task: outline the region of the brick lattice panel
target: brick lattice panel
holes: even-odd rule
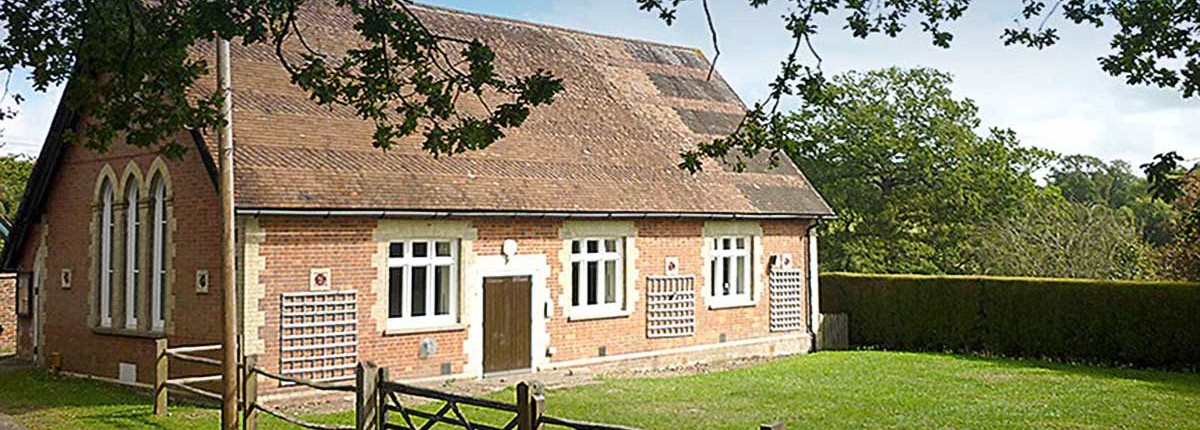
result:
[[[805,298],[804,271],[797,269],[773,269],[770,274],[770,331],[777,332],[801,330],[805,328],[805,315],[804,308]]]
[[[694,335],[696,323],[696,309],[695,276],[671,276],[669,277],[648,277],[647,282],[647,337],[652,338],[686,337]]]
[[[281,303],[281,339],[280,368],[282,373],[288,376],[316,381],[332,381],[353,379],[357,357],[357,297],[355,291],[329,291],[322,292],[283,293]]]

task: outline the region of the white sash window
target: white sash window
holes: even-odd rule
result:
[[[622,254],[622,240],[617,238],[591,238],[571,240],[571,316],[584,317],[594,314],[609,314],[622,311],[623,297],[624,264]]]
[[[141,263],[139,257],[140,237],[139,239],[140,225],[138,202],[138,184],[131,180],[126,189],[125,259],[125,328],[130,329],[136,329],[138,322],[138,297],[140,282]]]
[[[166,211],[166,196],[165,183],[161,177],[156,177],[152,186],[152,197],[150,222],[152,223],[151,234],[152,257],[151,302],[151,318],[153,330],[162,331],[165,325],[166,291],[165,292],[167,274],[166,267],[166,234],[168,230]]]
[[[106,179],[102,185],[101,194],[99,245],[99,275],[100,287],[98,293],[99,301],[100,326],[105,327],[112,327],[112,283],[114,275],[112,250],[114,229],[113,194],[112,183]]]
[[[742,236],[712,237],[712,249],[710,255],[710,263],[709,294],[712,305],[723,306],[751,303],[751,281],[752,277],[751,238]]]
[[[389,243],[388,274],[388,329],[396,329],[452,325],[457,322],[458,274],[458,242],[453,240],[412,240]]]

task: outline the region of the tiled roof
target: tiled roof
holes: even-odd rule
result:
[[[415,9],[433,31],[485,41],[497,52],[497,67],[504,74],[526,74],[543,67],[564,79],[565,88],[553,105],[535,109],[528,122],[485,150],[436,159],[420,149],[419,136],[387,152],[371,147],[372,124],[354,118],[346,109],[319,107],[294,85],[268,48],[233,46],[233,64],[236,201],[239,208],[585,212],[592,213],[675,213],[816,216],[833,212],[790,161],[772,169],[755,162],[746,173],[734,173],[712,162],[697,176],[678,169],[681,151],[732,130],[746,107],[720,76],[706,80],[709,63],[694,49],[612,37],[425,6]],[[355,45],[350,14],[323,0],[307,3],[298,15],[307,42],[327,51]]]

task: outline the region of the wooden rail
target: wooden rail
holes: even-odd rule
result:
[[[554,417],[545,415],[545,396],[542,384],[521,382],[516,387],[516,400],[515,404],[451,393],[404,384],[388,380],[387,369],[378,368],[369,362],[360,364],[356,370],[356,379],[359,390],[357,397],[356,414],[357,430],[426,430],[438,425],[445,425],[467,429],[494,430],[541,430],[548,424],[575,430],[639,430],[632,427],[598,423]],[[512,418],[502,424],[471,421],[462,405],[483,409],[514,414]],[[442,403],[441,407],[434,412],[407,407],[401,400],[402,395]]]
[[[248,430],[253,430],[257,428],[257,412],[261,411],[281,420],[300,427],[313,430],[355,430],[355,426],[346,426],[316,423],[309,422],[257,401],[257,379],[260,375],[268,378],[303,386],[323,391],[356,392],[357,388],[353,385],[314,381],[287,376],[257,367],[258,355],[245,356],[242,368],[242,413],[243,429]]]
[[[577,420],[573,420],[543,415],[539,422],[543,424],[562,426],[578,430],[641,430],[636,428],[610,424],[603,424]]]
[[[165,415],[168,408],[168,387],[180,390],[202,398],[221,401],[221,396],[216,393],[195,387],[189,384],[208,382],[218,382],[222,379],[221,375],[202,375],[177,378],[173,379],[169,378],[170,359],[217,367],[221,368],[222,361],[193,355],[190,353],[217,351],[222,349],[221,344],[209,345],[194,345],[169,348],[166,338],[155,340],[156,357],[153,411],[155,415]]]

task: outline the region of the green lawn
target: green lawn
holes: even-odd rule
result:
[[[548,413],[558,416],[660,429],[708,428],[748,430],[765,421],[784,420],[793,429],[830,428],[1200,428],[1200,374],[1191,374],[1064,365],[1037,361],[999,360],[947,355],[879,352],[824,352],[726,372],[673,378],[606,380],[594,385],[550,391],[547,396]],[[170,417],[151,417],[148,397],[99,383],[50,376],[36,370],[0,374],[0,409],[35,429],[83,428],[96,429],[135,428],[178,429],[214,429],[217,417],[215,410],[195,407],[173,407]],[[348,422],[349,413],[315,418],[328,422]],[[288,428],[275,420],[264,419],[262,429]],[[498,399],[511,400],[511,391],[495,394]]]

